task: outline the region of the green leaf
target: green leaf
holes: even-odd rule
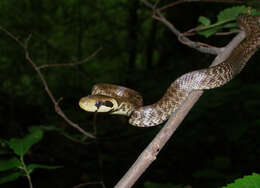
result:
[[[245,176],[242,178],[235,180],[235,182],[231,184],[229,184],[226,186],[221,188],[259,188],[260,186],[260,175],[255,173],[251,174],[253,175]]]
[[[211,22],[210,19],[207,18],[203,16],[200,16],[198,20],[203,26],[209,26]]]
[[[46,165],[34,164],[29,164],[27,167],[27,171],[28,169],[29,173],[33,172],[33,170],[38,168],[45,169],[55,169],[64,167],[62,166],[52,166]]]
[[[238,15],[242,13],[248,13],[248,7],[244,6],[238,6],[234,7],[225,9],[218,14],[217,18],[217,22],[213,24],[210,24],[210,20],[208,18],[201,16],[199,17],[198,22],[203,24],[202,25],[203,27],[197,31],[198,33],[198,34],[208,37],[223,29],[224,28],[228,28],[232,29],[233,27],[237,25],[233,23],[232,24],[229,22],[235,21]],[[250,11],[252,15],[260,14],[255,9],[251,9]]]
[[[13,158],[12,158],[8,160],[0,160],[0,171],[4,171],[9,170],[13,168],[19,168],[21,165],[21,163],[19,159],[15,157]]]
[[[38,142],[42,139],[43,135],[43,131],[40,129],[35,129],[37,128],[33,129],[31,133],[25,137],[21,139],[12,138],[11,140],[7,142],[9,146],[14,152],[16,154],[20,156],[24,156],[25,152],[26,154],[28,150],[29,150],[32,145]]]
[[[235,20],[238,15],[242,13],[248,13],[248,7],[244,6],[236,6],[234,7],[225,9],[219,13],[217,17],[219,23],[220,22],[230,20]]]
[[[207,38],[212,35],[214,34],[222,28],[219,26],[217,26],[212,28],[206,29],[204,29],[200,31],[196,31],[198,32],[198,34],[202,35]]]
[[[15,172],[13,173],[12,173],[6,176],[2,177],[0,177],[0,184],[2,184],[8,182],[13,181],[19,178],[19,177],[25,175],[20,172]]]

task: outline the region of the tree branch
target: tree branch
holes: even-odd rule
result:
[[[206,44],[201,45],[202,43],[195,42],[191,40],[182,33],[177,29],[176,29],[174,25],[167,20],[162,14],[160,10],[155,8],[155,6],[150,3],[146,0],[141,0],[145,5],[153,10],[153,18],[161,22],[167,26],[177,37],[180,42],[203,53],[211,54],[215,55],[219,54],[222,49],[221,48],[213,47],[206,47],[210,45],[204,45]]]
[[[127,172],[116,185],[115,188],[128,188],[132,187],[137,180],[156,158],[159,152],[174,133],[193,106],[197,102],[199,98],[203,93],[203,91],[193,91],[188,97],[188,98],[176,113],[172,114],[168,121],[160,131],[151,142],[139,156],[135,162]],[[245,32],[240,32],[222,51],[215,59],[212,63],[211,66],[217,65],[225,60],[229,55],[234,48],[245,38]]]
[[[87,132],[83,129],[77,124],[70,120],[65,114],[62,110],[59,105],[59,101],[56,101],[56,100],[48,86],[48,85],[39,67],[37,67],[37,66],[31,58],[29,54],[28,47],[28,43],[31,36],[31,35],[28,37],[24,43],[22,42],[15,36],[4,28],[0,27],[0,30],[7,34],[10,38],[14,40],[23,48],[25,55],[26,60],[30,63],[38,75],[43,85],[45,90],[52,102],[53,102],[56,113],[62,117],[68,124],[75,128],[79,131],[86,136],[91,138],[95,138],[95,136]]]
[[[102,47],[100,47],[89,56],[87,58],[77,62],[68,63],[52,64],[45,64],[37,67],[40,69],[52,67],[68,66],[74,66],[82,64],[87,62],[94,58],[102,49]]]
[[[175,6],[179,4],[190,2],[204,2],[219,3],[237,3],[242,4],[240,3],[245,3],[245,1],[241,0],[177,0],[177,1],[170,3],[158,9],[161,11],[162,11],[168,8]]]
[[[173,113],[167,122],[151,142],[139,156],[135,162],[131,167],[115,186],[115,188],[128,188],[132,187],[137,180],[156,158],[159,152],[174,133],[193,106],[197,102],[199,98],[203,93],[203,91],[194,91],[189,95],[187,99],[177,112]],[[245,32],[241,31],[238,35],[234,37],[232,41],[225,47],[218,50],[218,54],[210,66],[214,66],[222,62],[229,56],[232,51],[245,37]],[[178,30],[172,32],[179,36]],[[146,3],[148,2],[145,0],[140,0]],[[166,23],[169,25],[167,20],[164,18]]]

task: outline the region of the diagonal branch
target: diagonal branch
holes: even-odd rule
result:
[[[155,160],[157,155],[166,143],[174,133],[193,106],[197,102],[199,98],[203,93],[203,91],[193,91],[188,97],[188,98],[176,113],[172,114],[170,118],[164,126],[147,147],[143,151],[139,156],[135,162],[127,172],[116,185],[115,188],[131,188],[134,184],[143,173],[151,164]],[[243,40],[245,36],[245,32],[241,32],[224,48],[227,50],[223,50],[221,54],[218,55],[212,63],[211,66],[216,65],[220,63],[227,58],[233,49]]]
[[[62,110],[59,105],[59,101],[56,101],[56,100],[48,86],[48,85],[39,67],[37,67],[37,66],[31,58],[29,54],[28,47],[28,43],[31,36],[31,35],[26,39],[25,43],[21,42],[18,38],[4,28],[0,27],[0,30],[7,34],[10,38],[14,40],[23,48],[25,55],[26,60],[30,63],[38,75],[43,85],[45,90],[52,102],[53,102],[56,113],[62,117],[68,124],[75,128],[79,131],[86,136],[91,138],[95,138],[95,136],[87,132],[83,129],[77,124],[70,120],[65,114]]]
[[[115,186],[115,188],[131,188],[134,184],[143,173],[151,164],[156,158],[158,154],[163,147],[174,133],[193,106],[197,102],[199,98],[203,93],[203,91],[194,91],[189,95],[187,100],[183,104],[177,112],[173,113],[167,122],[147,147],[143,151],[139,156],[135,162]],[[214,61],[212,62],[211,66],[214,66],[222,62],[229,56],[232,51],[245,37],[245,32],[241,31],[226,47],[220,49],[220,50]],[[144,2],[147,0],[141,0]]]

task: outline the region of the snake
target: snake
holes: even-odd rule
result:
[[[143,106],[143,99],[139,92],[132,89],[116,85],[103,83],[94,85],[90,95],[83,97],[79,100],[79,107],[88,112],[105,112],[111,114],[116,114],[128,116],[130,124],[139,127],[149,127],[161,124],[169,118],[171,114],[177,111],[182,105],[188,97],[191,92],[198,90],[204,90],[216,88],[222,86],[227,83],[242,71],[248,61],[257,50],[260,43],[260,16],[254,16],[247,14],[239,14],[237,17],[237,24],[245,33],[245,38],[238,46],[233,49],[228,57],[224,61],[217,65],[208,68],[192,71],[184,74],[171,83],[164,95],[156,102],[154,104]]]

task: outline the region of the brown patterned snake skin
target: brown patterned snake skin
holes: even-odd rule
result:
[[[194,71],[185,74],[181,76],[173,82],[159,101],[151,105],[146,106],[142,106],[142,97],[134,90],[115,85],[107,84],[98,84],[93,87],[91,96],[83,97],[79,102],[79,104],[82,109],[93,112],[108,112],[111,114],[118,114],[130,116],[129,123],[135,126],[142,127],[148,127],[157,125],[162,123],[169,118],[169,116],[181,106],[191,92],[195,90],[201,90],[210,89],[222,86],[228,82],[243,69],[246,63],[255,52],[260,44],[260,26],[259,22],[260,16],[254,16],[243,14],[238,16],[237,21],[238,25],[246,32],[246,39],[234,49],[231,54],[226,60],[219,64],[208,68]]]

